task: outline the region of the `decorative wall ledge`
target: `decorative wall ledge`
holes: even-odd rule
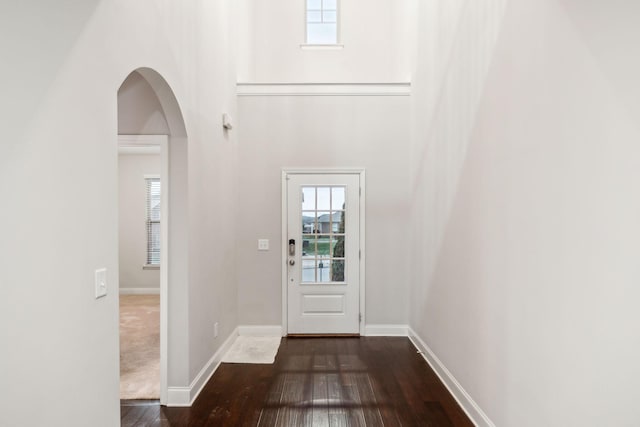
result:
[[[237,83],[237,95],[240,96],[410,96],[411,92],[411,82],[399,82],[397,83]]]

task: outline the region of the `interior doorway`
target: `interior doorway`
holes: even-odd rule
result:
[[[160,262],[162,238],[161,233],[162,224],[161,149],[166,151],[167,135],[119,135],[118,140],[119,257],[120,349],[120,400],[160,400]]]
[[[283,290],[283,318],[287,333],[309,335],[346,334],[355,335],[363,333],[364,292],[364,201],[362,189],[364,185],[364,171],[329,172],[307,171],[284,171],[283,176],[283,238],[285,245],[283,249],[284,277]]]
[[[186,336],[184,325],[188,313],[177,309],[171,310],[173,300],[182,300],[187,293],[187,250],[172,251],[172,247],[185,248],[187,240],[187,135],[181,111],[172,89],[160,74],[150,68],[140,68],[128,74],[118,91],[118,138],[119,152],[146,154],[157,153],[158,163],[157,173],[138,173],[138,178],[143,184],[146,192],[144,202],[144,218],[136,224],[144,233],[144,254],[134,267],[142,278],[142,272],[153,273],[160,279],[155,288],[147,283],[123,283],[124,294],[141,297],[139,302],[134,304],[134,309],[142,313],[160,311],[148,327],[155,327],[159,356],[155,367],[147,367],[156,370],[158,376],[148,375],[157,379],[154,396],[140,394],[140,398],[150,398],[159,399],[161,404],[169,405],[169,382],[172,370],[179,370],[183,367],[169,361],[172,347],[182,348],[181,337]],[[128,302],[120,307],[122,313],[128,312],[130,308]],[[121,260],[119,268],[123,268]]]

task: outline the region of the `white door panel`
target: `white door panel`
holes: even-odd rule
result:
[[[360,291],[359,287],[360,263],[359,257],[360,179],[359,174],[287,174],[287,231],[289,246],[286,257],[287,269],[287,314],[288,334],[357,334],[360,330]]]

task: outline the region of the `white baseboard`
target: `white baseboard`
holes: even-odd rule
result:
[[[422,339],[417,335],[413,329],[409,328],[408,333],[409,338],[441,380],[458,403],[476,426],[481,427],[495,427],[495,425],[466,391],[462,386]]]
[[[123,287],[119,288],[119,294],[122,295],[159,295],[160,293],[160,288],[121,288]]]
[[[191,405],[190,401],[190,397],[191,391],[190,387],[169,387],[167,393],[167,407],[188,407]]]
[[[242,325],[238,327],[238,335],[243,336],[277,336],[279,337],[283,336],[282,329],[281,325]]]
[[[377,325],[373,324],[365,325],[365,336],[395,336],[408,337],[408,325],[387,324]]]
[[[220,365],[222,358],[226,353],[234,342],[238,335],[238,328],[236,328],[229,336],[222,345],[205,365],[196,377],[191,383],[189,387],[169,387],[167,397],[167,406],[172,407],[190,407],[218,367]]]

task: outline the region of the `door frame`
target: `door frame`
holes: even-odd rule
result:
[[[366,279],[365,274],[366,259],[365,232],[366,228],[365,225],[365,197],[366,193],[365,188],[365,183],[366,173],[364,168],[333,169],[333,168],[320,169],[294,168],[283,168],[281,181],[282,189],[281,194],[282,202],[281,221],[282,219],[281,254],[281,272],[282,300],[282,336],[287,336],[288,332],[288,269],[287,265],[288,257],[288,192],[287,175],[332,175],[336,174],[347,175],[358,175],[360,184],[359,211],[359,246],[360,250],[359,269],[359,304],[360,310],[359,327],[360,335],[364,337],[365,333],[366,305],[365,290]]]
[[[160,157],[160,172],[161,198],[160,213],[161,217],[160,228],[160,242],[161,246],[160,259],[160,284],[159,288],[160,304],[160,404],[165,406],[168,402],[168,316],[169,278],[168,274],[169,266],[169,217],[170,213],[169,202],[170,186],[169,163],[169,135],[156,135],[142,134],[138,135],[124,134],[118,134],[118,141],[119,153],[157,153]]]

